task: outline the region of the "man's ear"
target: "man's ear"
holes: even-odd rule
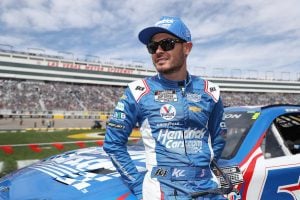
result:
[[[188,55],[191,51],[193,45],[192,42],[187,42],[185,43],[184,44],[184,53],[187,57]]]

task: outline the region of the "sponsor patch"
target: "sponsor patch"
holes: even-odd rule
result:
[[[216,87],[211,87],[210,89],[209,87],[209,92],[212,93],[216,91]]]
[[[192,153],[198,153],[203,150],[202,149],[202,140],[205,135],[206,131],[206,129],[204,128],[199,130],[195,129],[190,129],[190,128],[186,130],[177,130],[161,129],[158,134],[157,140],[168,149],[171,149],[180,153],[184,153],[186,149],[186,151]],[[184,134],[184,138],[183,140],[183,136]]]
[[[174,102],[178,101],[177,95],[175,90],[165,90],[161,91],[155,91],[155,101],[160,102]]]
[[[125,127],[125,126],[121,124],[111,123],[113,122],[109,122],[108,121],[107,126],[114,128],[120,129],[124,129]]]
[[[153,167],[152,171],[151,172],[151,177],[157,178],[161,180],[190,180],[192,176],[194,178],[192,179],[199,180],[205,178],[210,178],[212,177],[211,172],[209,168],[193,167],[162,167],[158,166],[160,167]]]
[[[160,176],[164,177],[167,176],[168,172],[168,170],[162,168],[158,168],[154,173],[155,176]]]
[[[176,115],[176,110],[174,106],[170,104],[166,104],[162,106],[160,110],[160,114],[162,118],[166,120],[170,120],[174,118]]]
[[[202,108],[195,106],[190,106],[188,109],[193,112],[201,112],[202,110]]]
[[[165,122],[163,123],[157,123],[156,126],[159,127],[171,127],[172,126],[173,127],[178,126],[182,126],[183,124],[179,122]]]
[[[113,118],[118,119],[120,119],[124,120],[126,118],[126,114],[122,112],[114,112],[113,117]]]
[[[186,96],[188,101],[194,102],[197,103],[195,102],[200,102],[201,100],[201,95],[200,94],[192,93],[187,93]]]
[[[209,81],[205,81],[205,87],[204,91],[213,98],[213,99],[216,103],[219,99],[220,94],[220,90],[218,86],[213,83]]]
[[[132,93],[132,94],[137,102],[139,102],[140,99],[150,91],[150,89],[147,84],[145,80],[141,79],[136,81],[135,81],[128,84],[129,87]]]
[[[135,89],[137,91],[144,91],[145,89],[145,87],[140,86],[136,86]]]
[[[118,102],[116,108],[117,110],[124,111],[124,103]]]

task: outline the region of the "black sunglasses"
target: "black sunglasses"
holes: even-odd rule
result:
[[[158,42],[152,41],[147,44],[147,48],[149,53],[154,55],[157,50],[159,46],[165,51],[169,51],[173,49],[174,49],[176,43],[184,43],[185,41],[178,39],[170,38],[166,38],[168,39],[164,39]]]

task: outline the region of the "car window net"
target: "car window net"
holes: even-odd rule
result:
[[[252,112],[242,111],[240,112],[225,112],[225,120],[227,128],[226,144],[221,157],[225,159],[229,159],[233,157],[236,153],[247,134],[252,125],[259,115],[259,112]]]

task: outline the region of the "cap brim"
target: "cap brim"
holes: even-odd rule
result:
[[[148,44],[153,36],[158,33],[165,33],[174,34],[169,31],[163,28],[159,27],[149,27],[144,29],[140,32],[138,37],[141,42],[146,45]]]

